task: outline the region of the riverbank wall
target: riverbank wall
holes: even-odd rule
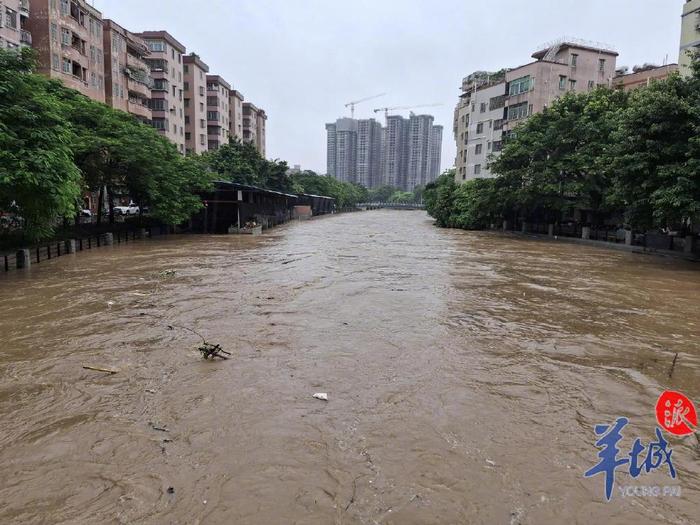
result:
[[[586,233],[585,229],[581,238],[551,234],[547,234],[524,231],[496,230],[490,230],[499,235],[534,239],[546,242],[559,242],[575,244],[631,253],[643,254],[677,258],[695,262],[700,262],[700,253],[698,253],[696,243],[691,239],[685,240],[686,244],[679,249],[672,250],[629,243],[630,239],[629,234],[626,238],[624,242],[608,241],[585,238]]]

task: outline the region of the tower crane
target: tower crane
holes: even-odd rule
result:
[[[351,111],[351,118],[354,118],[354,115],[355,105],[364,102],[378,98],[386,95],[386,93],[382,93],[380,94],[368,97],[345,104],[345,108],[350,107]]]
[[[400,110],[408,110],[420,108],[441,106],[444,104],[438,103],[433,104],[428,104],[409,106],[400,106],[379,108],[372,110],[376,113],[381,112],[379,111],[384,111],[386,120],[388,116],[389,111]]]

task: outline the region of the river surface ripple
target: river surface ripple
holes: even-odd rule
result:
[[[700,406],[700,266],[674,260],[501,235],[437,229],[424,212],[377,211],[334,216],[280,227],[263,236],[173,236],[66,256],[0,277],[0,523],[403,524],[697,523],[700,506],[700,456],[695,437],[670,439],[678,480],[660,472],[634,479],[619,473],[618,485],[680,485],[682,497],[603,499],[603,477],[584,479],[583,472],[598,462],[593,425],[630,417],[622,449],[628,451],[636,435],[646,443],[654,438],[656,399],[665,388],[683,391]],[[198,336],[182,327],[191,328],[234,354],[229,361],[203,361],[197,352]],[[119,369],[114,376],[84,369],[84,365]],[[314,392],[328,392],[328,403],[311,398]],[[675,353],[680,355],[672,378],[667,377]]]

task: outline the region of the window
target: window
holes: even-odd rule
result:
[[[484,102],[483,101],[480,105],[480,111],[481,113],[485,113],[486,112],[487,104]]]
[[[589,80],[588,83],[588,89],[591,90],[595,88],[595,82],[593,80]]]
[[[91,63],[95,63],[96,61],[96,49],[92,44],[90,47],[90,59]]]
[[[103,88],[104,83],[104,79],[102,75],[98,75],[98,88],[101,89]]]
[[[204,96],[205,94],[204,90],[204,86],[200,86],[199,91],[200,96]]]
[[[185,139],[186,141],[190,141],[191,139],[191,134],[190,132],[186,132],[185,135]]]
[[[604,72],[605,70],[606,60],[604,59],[599,59],[599,70],[600,72]]]
[[[483,121],[482,123],[478,123],[476,129],[476,133],[479,134],[483,133],[484,127]]]
[[[502,95],[495,97],[491,98],[489,104],[489,108],[491,111],[497,109],[502,108],[506,105],[505,104],[506,95]]]
[[[200,119],[200,128],[206,128],[206,121],[204,119]]]
[[[155,52],[165,52],[166,50],[166,46],[165,42],[159,41],[147,40],[146,43],[150,51]]]
[[[491,151],[492,147],[492,142],[490,141],[488,141],[487,146],[487,151]]]
[[[65,73],[71,73],[72,69],[72,64],[70,60],[66,58],[63,58],[62,65],[62,71]]]
[[[51,41],[54,42],[58,42],[58,28],[56,24],[55,23],[51,23],[51,30],[50,28],[51,36]]]
[[[219,117],[218,112],[214,111],[208,111],[207,114],[207,120],[214,121],[219,121]]]
[[[187,74],[189,73],[189,67],[186,63],[183,67],[184,73]]]
[[[150,109],[158,111],[165,111],[166,109],[166,103],[165,99],[157,99],[153,98],[155,99],[150,99],[149,105]]]
[[[204,105],[204,103],[200,102],[199,107],[200,105],[200,111],[204,112],[203,111],[205,110]]]
[[[167,87],[168,81],[165,79],[154,79],[154,83],[153,90],[163,91],[167,91],[168,85]]]
[[[480,175],[481,173],[481,164],[476,164],[474,167],[474,174],[476,175]]]
[[[58,71],[60,71],[60,60],[58,54],[53,53],[55,54],[52,54],[52,69]]]
[[[69,0],[60,0],[60,11],[62,15],[68,15],[70,11],[70,5]]]
[[[175,124],[173,124],[173,134],[177,135],[177,125]]]
[[[190,123],[190,118],[189,116],[185,116],[184,121],[186,125],[189,125]]]
[[[159,130],[166,130],[168,125],[168,123],[167,119],[157,118],[153,118],[152,121],[153,127]]]
[[[471,112],[474,112],[475,110],[476,105],[475,102],[472,102],[471,107]]]
[[[175,96],[176,94],[176,86],[172,86],[172,95]]]
[[[575,90],[577,81],[573,79],[570,79],[569,84],[570,90]]]
[[[559,78],[559,88],[560,90],[564,90],[566,89],[566,85],[567,77],[563,75],[560,75]]]
[[[482,154],[483,146],[482,144],[477,144],[475,147],[475,155],[480,155]]]
[[[495,152],[500,152],[502,149],[502,141],[494,141],[492,147],[492,151]]]
[[[200,143],[201,145],[205,145],[206,143],[206,138],[204,134],[200,134]]]
[[[493,127],[494,131],[500,130],[503,128],[503,124],[504,120],[502,119],[496,119],[493,124]]]
[[[61,43],[64,45],[71,45],[72,37],[72,33],[69,29],[63,28],[61,30]]]
[[[521,77],[510,82],[508,92],[510,96],[514,96],[529,91],[531,84],[530,79],[530,75]]]
[[[184,82],[184,87],[183,85],[184,91],[189,91],[189,82]]]
[[[521,119],[527,117],[528,113],[528,106],[527,102],[508,107],[508,121]]]
[[[571,53],[571,66],[573,67],[577,67],[577,64],[578,54]]]
[[[190,99],[184,99],[184,106],[185,108],[189,108],[190,106]]]

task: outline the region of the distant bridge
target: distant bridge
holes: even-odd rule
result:
[[[361,203],[357,204],[357,207],[365,210],[386,209],[409,210],[425,210],[425,204],[407,203],[376,202],[371,203]]]

